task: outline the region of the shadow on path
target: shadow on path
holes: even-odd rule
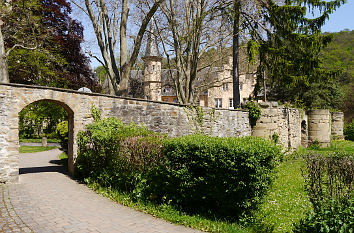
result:
[[[62,173],[63,174],[68,175],[67,166],[66,166],[62,164],[68,161],[66,160],[50,160],[49,163],[52,164],[56,164],[52,166],[28,167],[20,168],[19,170],[19,174],[39,173],[52,172]]]

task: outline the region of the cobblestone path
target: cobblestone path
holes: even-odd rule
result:
[[[63,167],[58,164],[57,156],[61,153],[58,149],[50,151],[30,154],[21,154],[20,165],[20,179],[18,183],[14,184],[0,185],[0,232],[26,232],[45,233],[78,232],[89,233],[94,232],[111,233],[118,232],[122,233],[145,232],[149,233],[170,232],[198,232],[191,229],[171,224],[164,221],[115,203],[95,193],[84,185],[77,182],[68,177]]]

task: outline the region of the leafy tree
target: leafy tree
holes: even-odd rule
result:
[[[70,5],[65,1],[53,0],[55,1],[41,0],[33,0],[25,1],[13,0],[11,4],[12,11],[4,19],[6,23],[3,31],[5,36],[5,46],[9,49],[8,62],[10,81],[19,83],[41,85],[75,89],[86,86],[95,91],[100,91],[98,83],[94,78],[93,74],[88,64],[88,59],[82,52],[80,46],[83,39],[83,28],[79,22],[71,19],[69,15],[71,11]],[[32,38],[32,42],[35,46],[35,49],[26,49],[21,46],[11,49],[20,41],[26,41],[27,38]],[[30,25],[21,22],[30,20]]]
[[[57,124],[68,118],[67,112],[64,109],[64,108],[53,102],[40,101],[30,104],[19,113],[19,134],[20,138],[37,138],[43,136],[52,137],[56,137],[55,131]]]
[[[336,70],[325,69],[320,58],[320,51],[330,43],[332,36],[321,33],[321,28],[328,18],[330,14],[340,6],[345,3],[345,0],[322,1],[312,0],[287,0],[282,4],[277,4],[270,0],[262,5],[263,16],[269,28],[264,27],[267,37],[255,31],[250,35],[260,43],[252,45],[253,40],[250,41],[250,51],[259,45],[259,55],[262,66],[260,70],[266,70],[268,82],[270,85],[270,94],[278,100],[302,103],[307,107],[330,107],[339,108],[338,98],[341,98],[338,90],[332,90],[338,88],[338,85],[324,85],[323,82],[334,83],[340,71]],[[319,9],[321,14],[318,17],[310,19],[305,16],[308,9],[312,11]],[[323,102],[316,105],[312,102],[314,97],[326,96],[327,104]],[[312,90],[313,88],[317,88],[317,93]],[[259,79],[259,83],[264,81]]]
[[[323,61],[323,66],[328,69],[340,68],[343,72],[338,76],[337,81],[341,86],[344,93],[343,104],[341,109],[345,114],[345,118],[346,122],[351,122],[354,117],[354,55],[353,51],[354,31],[345,30],[340,32],[330,34],[333,35],[333,39],[331,43],[327,47],[322,50],[321,54],[321,58]]]
[[[38,1],[35,0],[30,2],[24,1],[2,0],[4,1],[0,1],[0,82],[8,83],[9,81],[8,67],[7,62],[9,54],[16,48],[33,49],[37,48],[36,44],[41,40],[37,41],[37,36],[35,36],[39,34],[39,23],[40,17],[38,17],[39,6]]]

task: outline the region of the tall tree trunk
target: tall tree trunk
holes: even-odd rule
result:
[[[241,5],[240,0],[234,0],[234,15],[233,36],[233,86],[233,97],[234,107],[235,109],[240,107],[240,99],[239,78],[239,37],[240,17]]]
[[[2,33],[1,27],[3,23],[0,19],[0,83],[10,83],[9,78],[8,70],[7,57],[4,43],[4,39]]]
[[[267,100],[267,98],[266,91],[267,93],[266,86],[266,72],[264,69],[263,74],[263,82],[264,96],[264,102],[268,101]]]

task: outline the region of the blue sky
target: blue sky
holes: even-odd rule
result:
[[[354,0],[347,0],[347,3],[342,6],[338,9],[331,15],[329,19],[323,27],[322,30],[324,32],[337,32],[341,31],[345,29],[354,30]]]
[[[333,13],[322,29],[323,32],[337,32],[341,31],[345,29],[354,30],[354,0],[347,0],[347,3],[342,6]],[[88,18],[81,18],[80,16],[79,20],[83,23],[85,29],[84,32],[85,41],[84,47],[84,51],[88,49],[92,51],[96,55],[100,57],[100,53],[96,42],[92,27],[89,22]],[[91,59],[91,65],[93,69],[100,65],[95,59]]]

